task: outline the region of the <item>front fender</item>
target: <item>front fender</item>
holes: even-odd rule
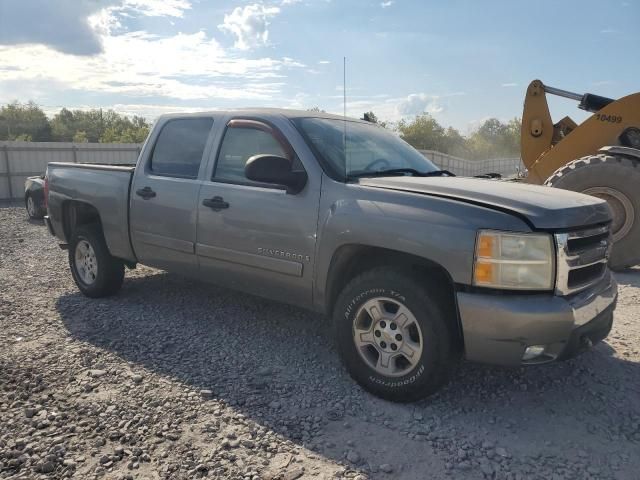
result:
[[[510,231],[530,232],[530,228],[518,217],[485,207],[454,200],[414,193],[385,190],[352,184],[343,184],[329,180],[324,182],[320,208],[316,262],[316,279],[314,291],[314,304],[320,308],[326,300],[328,275],[334,254],[343,246],[353,244],[383,248],[424,258],[443,267],[455,283],[467,285],[471,284],[476,234],[479,229],[486,228]]]

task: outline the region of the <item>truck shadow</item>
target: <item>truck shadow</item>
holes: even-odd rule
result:
[[[639,417],[640,363],[623,360],[606,341],[574,360],[551,365],[518,369],[502,369],[464,363],[450,385],[431,398],[412,404],[394,404],[377,399],[358,387],[343,369],[333,347],[330,324],[324,317],[292,307],[163,273],[157,273],[127,279],[119,296],[95,301],[73,292],[58,298],[56,307],[71,337],[113,353],[137,367],[159,375],[172,377],[192,388],[213,390],[213,396],[238,410],[247,417],[324,456],[343,462],[348,445],[341,443],[362,433],[383,439],[394,435],[406,444],[408,432],[421,441],[419,448],[426,451],[438,448],[438,442],[430,442],[429,435],[453,431],[462,439],[493,437],[498,443],[510,437],[542,444],[550,438],[568,436],[575,442],[603,443],[618,435],[640,443],[640,434],[626,419]],[[325,424],[321,432],[315,432],[312,417],[320,417]]]

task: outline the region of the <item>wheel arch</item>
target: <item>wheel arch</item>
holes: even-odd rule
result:
[[[24,197],[25,203],[28,198],[28,197],[32,197],[36,202],[42,202],[43,198],[43,194],[42,190],[36,189],[28,189],[26,190],[25,191]]]
[[[449,272],[439,263],[427,258],[392,249],[369,246],[361,244],[346,244],[338,248],[334,253],[330,263],[325,286],[325,313],[331,316],[333,312],[333,307],[340,292],[355,276],[373,268],[385,266],[395,267],[408,271],[417,278],[425,281],[438,291],[440,298],[446,299],[443,305],[447,310],[447,317],[451,319],[450,325],[452,333],[462,346],[463,338],[455,291],[455,284]]]
[[[102,221],[98,210],[93,206],[86,202],[75,200],[68,200],[62,203],[62,224],[65,239],[69,242],[73,235],[76,228],[81,225],[85,225],[94,223],[98,225],[101,231],[103,231]]]

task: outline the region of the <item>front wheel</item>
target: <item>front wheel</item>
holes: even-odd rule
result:
[[[439,299],[419,280],[408,273],[388,267],[381,267],[363,273],[350,282],[339,296],[333,314],[337,345],[341,356],[350,375],[367,390],[376,395],[389,400],[401,402],[413,401],[430,395],[446,383],[457,363],[459,355],[456,351],[446,317],[447,310]]]
[[[124,265],[122,261],[112,256],[108,250],[102,231],[98,225],[78,226],[73,236],[69,248],[69,262],[72,275],[76,284],[82,293],[88,297],[97,298],[115,294],[121,287],[124,277]]]

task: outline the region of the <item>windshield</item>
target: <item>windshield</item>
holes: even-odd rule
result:
[[[426,173],[438,171],[436,166],[416,150],[398,137],[382,127],[372,124],[334,119],[312,118],[300,118],[292,120],[315,150],[332,175],[344,179],[370,175],[390,170],[395,170],[394,174],[402,174],[397,170],[412,170],[419,173]]]

